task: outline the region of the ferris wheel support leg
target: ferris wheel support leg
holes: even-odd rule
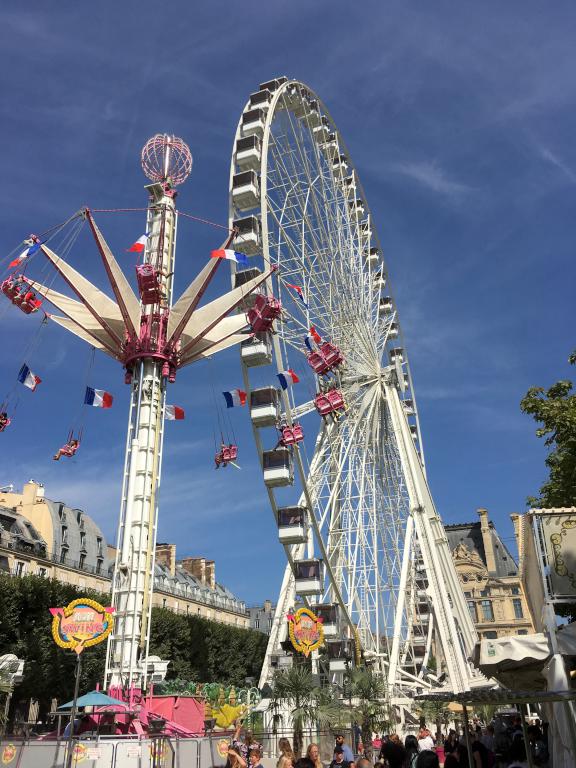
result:
[[[414,521],[411,515],[408,518],[406,527],[404,545],[402,565],[400,581],[398,592],[398,600],[395,613],[394,632],[388,672],[388,687],[391,694],[396,681],[396,675],[398,666],[400,646],[404,612],[412,546],[412,538],[414,526]]]
[[[446,536],[440,519],[436,511],[396,388],[388,383],[384,387],[392,424],[396,434],[400,457],[406,479],[415,530],[420,547],[431,599],[443,652],[445,656],[452,687],[455,692],[469,691],[472,671],[467,659],[477,638],[452,561]]]

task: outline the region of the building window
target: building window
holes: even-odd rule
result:
[[[518,635],[527,635],[528,633],[529,632],[525,629],[522,629],[518,631]]]
[[[38,571],[38,576],[42,577],[46,577],[47,575],[47,569],[44,567],[40,567]]]
[[[512,587],[511,590],[511,594],[514,595],[518,595],[520,594],[520,590],[519,587]]]
[[[465,591],[464,594],[466,598],[470,598],[472,597],[472,593],[469,591]]]
[[[489,631],[485,633],[484,637],[487,639],[496,639],[497,637],[497,632],[493,631]]]
[[[77,521],[78,525],[80,525],[82,520],[82,513],[83,512],[79,511],[77,513]]]
[[[516,619],[523,619],[523,613],[522,602],[521,598],[514,598],[512,602],[513,602],[514,612]]]
[[[255,629],[259,629],[260,627],[260,622],[259,618],[256,618],[254,622],[254,625]]]
[[[102,559],[98,559],[96,565],[96,574],[100,574],[102,569],[102,563],[103,563]]]
[[[475,604],[473,600],[467,600],[468,609],[469,609],[471,617],[474,623],[477,620]]]
[[[61,538],[62,544],[67,543],[67,526],[63,525],[62,527],[61,525]]]
[[[83,553],[80,554],[79,565],[80,569],[84,569],[85,567],[86,555]]]
[[[486,587],[487,588],[482,589],[480,593],[482,597],[488,597],[490,594],[490,590]]]
[[[97,537],[97,554],[100,556],[104,555],[103,554],[102,547],[102,539],[101,537]]]
[[[67,549],[61,549],[60,558],[60,563],[63,564],[66,562]]]
[[[492,604],[491,600],[481,600],[481,606],[483,618],[484,621],[494,621],[494,616]]]
[[[268,618],[268,628],[271,629],[272,627],[273,620],[270,616],[270,618]]]
[[[84,532],[80,532],[80,546],[82,549],[86,547],[86,533]]]
[[[25,563],[21,561],[17,561],[15,565],[15,575],[18,576],[23,576],[25,571]]]
[[[166,608],[167,604],[167,599],[165,598],[163,598],[163,604],[162,602],[163,608]]]

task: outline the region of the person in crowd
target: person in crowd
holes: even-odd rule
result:
[[[252,749],[262,749],[262,745],[254,740],[251,730],[245,730],[244,737],[241,741],[240,737],[242,729],[242,721],[236,721],[236,727],[232,742],[232,745],[234,749],[244,760],[247,765],[248,761],[249,755]]]
[[[227,759],[225,768],[247,768],[247,763],[246,761],[240,752],[236,750],[232,744],[228,745]]]
[[[308,746],[306,753],[306,758],[309,762],[310,768],[323,768],[323,765],[320,759],[320,753],[318,744],[313,743]]]
[[[344,759],[344,751],[342,746],[336,745],[334,752],[334,758],[330,764],[330,768],[348,768],[352,765],[349,761]]]
[[[427,727],[421,727],[418,734],[418,744],[420,751],[429,750],[434,750],[434,741],[432,737],[431,733]]]
[[[415,764],[415,768],[439,768],[440,765],[438,756],[435,751],[425,749],[419,753]]]
[[[448,753],[445,758],[444,765],[443,763],[443,768],[459,768],[460,764],[454,753]]]
[[[260,768],[261,764],[262,752],[260,748],[252,748],[249,753],[249,768]]]
[[[513,739],[508,756],[511,762],[510,761],[507,768],[528,768],[525,745],[522,739]]]
[[[469,767],[468,751],[467,747],[463,743],[459,743],[456,749],[452,754],[457,758],[458,764],[467,768]]]
[[[475,768],[492,768],[490,754],[491,754],[477,736],[472,743],[471,748],[473,760]]]
[[[349,745],[347,745],[344,736],[341,734],[337,734],[335,737],[335,745],[336,747],[340,746],[343,750],[344,760],[350,763],[354,764],[354,755]]]
[[[414,768],[419,751],[418,743],[417,739],[414,735],[410,734],[406,736],[404,745],[406,754],[405,761],[405,768]]]
[[[492,754],[495,750],[495,730],[493,725],[489,724],[486,728],[485,733],[481,736],[480,741]]]
[[[533,725],[528,727],[528,739],[533,761],[537,766],[547,765],[549,758],[548,748],[543,738],[543,733],[539,726]]]
[[[450,729],[448,734],[444,742],[444,751],[446,755],[452,753],[456,748],[459,742],[458,737],[454,729]]]
[[[372,765],[371,761],[364,757],[360,757],[356,762],[356,768],[373,768],[373,763]]]
[[[280,755],[277,764],[277,768],[293,768],[295,761],[295,756],[290,741],[286,738],[280,738],[278,745],[280,751]]]
[[[390,737],[382,747],[381,751],[381,755],[385,762],[388,768],[404,768],[406,757],[406,751],[399,738],[396,734],[390,735]]]

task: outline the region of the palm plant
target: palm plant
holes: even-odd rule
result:
[[[387,702],[387,685],[385,679],[371,668],[364,666],[350,669],[346,675],[345,686],[351,702],[350,713],[352,720],[360,724],[364,754],[369,761],[373,763],[372,733],[381,729],[389,720],[389,710]]]
[[[308,725],[326,726],[338,719],[338,702],[329,689],[319,687],[314,676],[306,666],[297,663],[287,670],[276,671],[272,681],[272,691],[270,708],[276,717],[280,710],[289,711],[292,719],[294,753],[297,758],[301,756],[303,743],[304,728]]]

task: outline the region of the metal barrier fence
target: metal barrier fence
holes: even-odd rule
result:
[[[91,738],[75,737],[72,768],[219,768],[225,765],[230,736],[216,733],[208,737],[185,739],[160,736],[141,738],[134,736],[103,736]],[[66,768],[67,740],[43,741],[4,737],[0,741],[0,765],[4,768]],[[262,763],[265,768],[275,768],[279,753],[278,742],[284,736],[292,740],[292,731],[254,733],[255,740],[262,744],[264,756]],[[334,731],[306,729],[304,733],[304,751],[310,743],[319,744],[322,762],[331,761],[334,744]],[[349,734],[345,734],[350,745]]]

